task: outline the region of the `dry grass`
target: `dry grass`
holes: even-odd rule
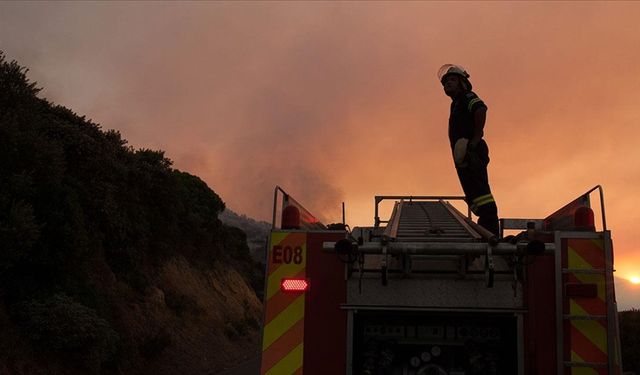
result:
[[[164,323],[165,333],[171,336],[171,343],[163,351],[162,355],[148,363],[155,373],[164,374],[203,374],[212,373],[229,367],[257,354],[259,337],[257,323],[260,319],[261,305],[250,288],[241,276],[233,269],[217,266],[208,271],[202,271],[192,267],[185,259],[177,258],[166,263],[161,270],[157,287],[146,299],[146,310],[156,315],[155,322]]]
[[[179,257],[167,261],[152,275],[146,270],[150,285],[141,293],[115,277],[106,268],[95,265],[94,282],[109,302],[113,325],[120,334],[120,349],[117,368],[103,370],[104,374],[152,374],[156,375],[193,374],[213,374],[232,367],[256,356],[259,349],[259,322],[261,318],[262,305],[250,287],[236,270],[228,266],[218,265],[209,270],[194,267],[186,259]],[[54,357],[46,359],[36,353],[32,353],[5,311],[0,311],[0,322],[5,328],[5,339],[0,341],[0,374],[20,375],[25,374],[68,374],[72,375],[85,373],[63,358]]]

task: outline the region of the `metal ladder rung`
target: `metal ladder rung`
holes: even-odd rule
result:
[[[438,255],[416,254],[411,254],[410,256],[413,261],[413,259],[420,260],[436,260],[441,261],[458,260],[463,256],[459,255]]]
[[[398,210],[394,209],[394,213],[397,212],[399,216],[394,216],[389,221],[394,228],[391,232],[394,237],[390,240],[400,242],[410,242],[421,243],[436,242],[440,243],[447,242],[456,243],[475,242],[476,238],[469,231],[451,212],[442,201],[429,201],[425,202],[415,201],[404,201],[396,203]]]
[[[468,243],[470,238],[466,237],[462,238],[462,237],[455,238],[445,237],[422,237],[418,238],[412,237],[404,237],[406,238],[401,238],[402,241],[411,242],[449,242],[464,243]]]
[[[562,268],[562,273],[566,274],[566,273],[587,274],[604,274],[606,273],[605,269],[568,269]]]
[[[399,229],[398,234],[402,233],[406,233],[413,234],[411,233],[422,234],[431,234],[435,233],[435,230],[433,233],[428,229],[424,228],[422,229],[400,230]],[[466,234],[465,232],[458,230],[440,230],[442,231],[437,231],[441,234]]]
[[[607,316],[605,315],[565,315],[567,314],[563,315],[563,320],[607,320]]]
[[[579,362],[565,361],[564,364],[565,367],[579,367],[600,368],[606,368],[608,367],[608,363],[596,362]]]

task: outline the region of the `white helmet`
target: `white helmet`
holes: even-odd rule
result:
[[[462,78],[463,82],[467,84],[470,91],[472,89],[472,85],[468,79],[470,75],[462,66],[453,64],[444,64],[438,71],[437,76],[441,83],[442,83],[445,77],[449,75],[454,74],[458,75]]]

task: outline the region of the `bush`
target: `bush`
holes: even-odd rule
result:
[[[623,367],[625,371],[633,371],[640,374],[640,309],[631,309],[633,310],[624,311],[619,313],[619,318],[621,342],[621,350]]]
[[[14,309],[14,316],[26,335],[33,343],[36,349],[43,352],[49,352],[62,353],[80,357],[88,367],[95,368],[105,362],[115,353],[119,338],[117,334],[106,320],[98,316],[94,310],[76,302],[68,296],[59,294],[43,300],[32,300],[18,304]]]
[[[183,317],[186,313],[197,314],[201,313],[202,311],[195,300],[188,296],[181,293],[170,290],[164,290],[164,296],[165,304],[179,317]]]
[[[36,222],[32,206],[24,201],[15,201],[8,204],[2,204],[0,212],[0,242],[3,246],[3,250],[0,254],[0,274],[9,269],[17,262],[25,258],[29,253],[40,234],[40,230]]]
[[[147,359],[152,359],[160,357],[164,350],[168,347],[173,343],[173,339],[170,333],[164,330],[160,330],[154,335],[148,338],[140,345],[139,350],[142,356]]]
[[[259,329],[260,324],[256,318],[251,315],[251,310],[246,300],[243,302],[244,310],[244,316],[240,318],[233,320],[227,321],[224,331],[225,335],[230,339],[234,339],[240,336],[246,336],[248,333],[253,332]]]

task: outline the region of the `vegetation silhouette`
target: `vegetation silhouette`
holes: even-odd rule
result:
[[[238,304],[246,311],[237,318],[206,309],[201,306],[218,306],[216,301],[203,301],[191,294],[181,281],[172,283],[166,280],[194,279],[207,295],[206,284],[221,284],[239,274],[242,279],[227,287],[242,292],[248,283],[256,290],[262,291],[261,267],[251,258],[244,231],[224,224],[217,218],[226,207],[221,198],[198,177],[175,169],[162,151],[132,148],[115,130],[107,130],[68,109],[38,97],[40,89],[26,77],[27,70],[14,61],[9,62],[0,50],[0,325],[8,328],[0,345],[0,373],[22,373],[18,362],[38,358],[50,365],[32,368],[32,373],[70,373],[140,371],[141,362],[155,358],[189,332],[207,328],[220,331],[214,334],[224,336],[226,327],[234,327],[234,336],[256,332],[260,309],[256,297],[237,293]],[[219,327],[182,327],[185,319],[198,318],[205,322],[223,321]],[[135,327],[125,312],[131,305],[138,305],[137,321],[147,324]],[[221,306],[230,305],[223,286],[217,290]],[[150,308],[151,295],[157,295],[161,307]],[[178,328],[172,330],[161,326],[169,323]],[[156,324],[144,314],[158,317]],[[213,333],[206,340],[217,340]]]
[[[636,374],[640,374],[640,309],[632,309],[630,310],[619,312],[619,320],[621,339],[621,351],[624,371],[632,372]]]

